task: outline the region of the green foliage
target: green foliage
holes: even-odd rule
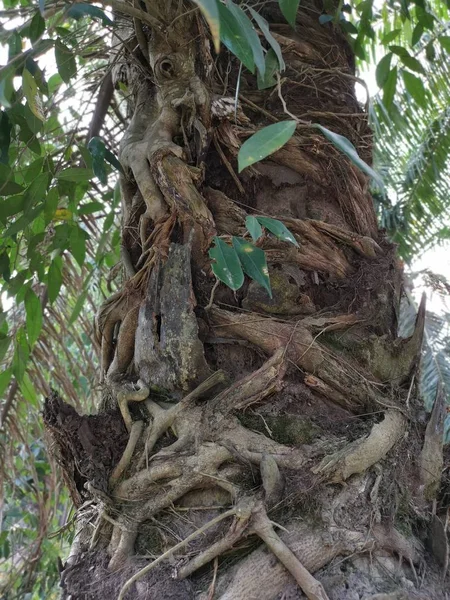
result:
[[[279,150],[294,134],[296,127],[296,121],[291,120],[289,121],[284,121],[270,125],[261,129],[253,135],[242,145],[238,155],[239,173],[245,168],[257,162]]]

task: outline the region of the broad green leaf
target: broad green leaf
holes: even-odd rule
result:
[[[42,203],[32,209],[27,211],[21,216],[14,221],[3,234],[3,237],[6,238],[10,237],[20,232],[25,230],[34,219],[43,211],[44,205]]]
[[[101,203],[97,201],[93,201],[79,206],[77,211],[79,216],[80,215],[85,215],[104,210],[105,206]]]
[[[25,372],[21,382],[20,381],[19,388],[25,400],[30,404],[35,407],[37,407],[38,403],[37,395],[33,384],[27,372]]]
[[[199,7],[209,26],[213,40],[214,46],[216,53],[219,53],[220,49],[220,26],[219,11],[217,3],[217,0],[193,0]]]
[[[445,51],[450,53],[450,36],[444,36],[444,35],[438,37],[439,42],[444,49]]]
[[[65,83],[69,83],[71,79],[76,76],[77,72],[77,68],[75,59],[74,55],[70,49],[59,39],[55,42],[55,56],[58,72]]]
[[[10,108],[14,94],[15,94],[13,85],[14,69],[5,67],[3,76],[0,79],[0,104],[6,108]]]
[[[114,26],[114,22],[106,15],[104,11],[97,7],[87,3],[80,2],[72,4],[68,10],[66,14],[70,17],[78,20],[86,16],[89,16],[93,18],[97,18],[101,19],[104,25]]]
[[[427,104],[425,88],[423,82],[421,78],[414,75],[413,74],[403,70],[402,74],[406,90],[416,101],[419,105],[425,108]]]
[[[281,11],[284,16],[289,24],[295,29],[296,21],[296,17],[298,10],[300,0],[278,0]]]
[[[0,274],[6,282],[9,282],[11,274],[10,263],[10,259],[9,255],[7,251],[4,251],[0,253]]]
[[[78,298],[75,304],[75,306],[69,319],[69,325],[73,324],[75,322],[84,306],[85,306],[86,298],[88,292],[86,288],[81,295]]]
[[[255,73],[255,66],[253,52],[248,40],[239,23],[231,12],[222,2],[218,2],[218,6],[220,19],[220,34],[221,40],[224,44],[244,65],[250,72]]]
[[[390,67],[393,54],[389,53],[383,57],[378,64],[376,68],[376,80],[378,87],[382,89],[389,75],[390,71]]]
[[[426,46],[425,51],[427,60],[431,62],[435,61],[436,55],[436,50],[433,41],[431,40]]]
[[[38,202],[44,200],[49,184],[51,175],[47,172],[38,175],[26,190],[24,194],[24,211],[31,207]]]
[[[3,360],[7,352],[11,342],[11,338],[10,337],[3,334],[0,334],[0,362]]]
[[[39,12],[37,12],[32,19],[30,24],[29,31],[29,36],[32,43],[34,43],[41,37],[45,30],[45,21]]]
[[[252,50],[254,62],[262,77],[264,76],[265,70],[265,65],[263,49],[258,35],[250,19],[241,7],[229,0],[226,1],[226,6],[231,13],[232,13],[242,32],[245,36]]]
[[[98,178],[102,184],[106,185],[107,181],[107,176],[105,164],[106,148],[104,143],[102,139],[98,137],[93,137],[89,142],[87,147],[92,157],[92,165],[94,173]]]
[[[388,33],[382,38],[381,42],[384,46],[392,42],[401,32],[401,28],[398,28]]]
[[[405,55],[400,57],[401,62],[408,68],[413,71],[423,74],[426,74],[425,70],[419,60],[413,57],[408,55],[408,56]]]
[[[72,254],[78,263],[81,268],[84,263],[86,251],[86,233],[77,225],[72,228],[70,235],[69,247]]]
[[[92,178],[94,174],[92,170],[81,167],[71,167],[59,172],[56,176],[58,180],[73,182],[83,182],[88,181]]]
[[[245,222],[246,227],[250,234],[253,240],[256,241],[261,237],[262,233],[262,229],[259,223],[257,218],[253,216],[247,216]]]
[[[385,83],[383,87],[383,104],[385,108],[389,111],[396,91],[398,71],[396,65],[390,72]]]
[[[412,31],[411,45],[414,46],[419,42],[422,36],[424,31],[424,27],[422,23],[419,22],[414,28],[413,33]]]
[[[49,300],[51,304],[55,301],[58,296],[62,283],[62,261],[61,257],[57,256],[52,262],[49,267],[47,279],[48,293]]]
[[[264,251],[243,239],[238,237],[233,236],[232,240],[233,246],[238,256],[244,271],[247,275],[256,281],[268,291],[270,297],[272,298],[272,295],[266,258]]]
[[[27,335],[31,347],[34,345],[38,338],[42,327],[42,307],[39,299],[31,288],[26,291],[25,298],[26,322]]]
[[[210,258],[216,261],[211,266],[213,272],[217,278],[233,290],[239,289],[242,285],[244,281],[244,276],[240,262],[235,250],[218,237],[215,236],[213,239],[215,246],[209,250],[209,254]]]
[[[257,77],[257,85],[259,90],[266,89],[272,87],[277,84],[276,75],[277,71],[279,71],[279,63],[274,51],[271,48],[267,53],[265,59],[265,74],[262,78],[258,70]]]
[[[267,126],[257,132],[248,139],[242,146],[238,155],[238,161],[239,173],[248,166],[260,161],[278,150],[291,138],[295,131],[296,125],[295,121],[292,120],[288,121],[284,121]]]
[[[355,147],[353,145],[347,138],[339,134],[333,132],[318,124],[313,124],[314,127],[318,128],[329,141],[344,154],[367,175],[375,180],[380,189],[384,187],[383,181],[379,174],[375,171],[360,158]]]
[[[15,345],[12,366],[12,371],[17,380],[19,385],[22,380],[25,372],[30,352],[24,328],[20,327],[16,333]]]
[[[331,15],[327,14],[323,14],[321,15],[320,15],[318,20],[321,25],[325,25],[325,24],[333,21],[334,19],[335,18]]]
[[[54,73],[48,80],[48,88],[50,96],[54,94],[64,82],[63,81],[61,75],[58,73]]]
[[[2,397],[6,390],[9,385],[12,375],[12,370],[9,368],[1,373],[0,374],[0,397]]]
[[[124,174],[124,172],[122,166],[117,158],[109,149],[105,149],[105,160],[114,167],[121,173]]]
[[[277,40],[273,36],[270,31],[268,22],[257,12],[253,8],[249,7],[250,12],[253,18],[258,25],[265,38],[275,53],[278,60],[280,73],[285,70],[285,63],[282,54],[281,48]],[[267,68],[267,60],[266,62],[266,70]]]
[[[59,201],[59,197],[58,190],[55,186],[48,191],[45,201],[44,212],[44,220],[47,225],[53,218],[57,208]]]
[[[38,90],[37,85],[31,73],[25,68],[22,74],[22,86],[24,95],[27,99],[28,105],[31,111],[39,120],[44,121],[45,117],[43,111],[43,106],[41,98]]]
[[[8,40],[8,45],[9,49],[8,56],[8,62],[12,61],[12,60],[22,52],[22,39],[18,31],[12,31],[12,32]]]
[[[14,176],[13,172],[9,166],[0,163],[0,196],[5,196],[10,195],[17,194],[23,191],[23,187],[18,184],[14,181]]]
[[[257,217],[258,222],[272,233],[278,238],[284,241],[290,242],[296,246],[299,247],[298,243],[293,235],[285,225],[279,220],[267,217],[261,217]]]

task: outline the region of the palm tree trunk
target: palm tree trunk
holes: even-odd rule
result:
[[[337,24],[318,22],[323,9],[320,0],[302,2],[295,31],[285,22],[275,2],[260,9],[282,49],[287,68],[272,88],[258,91],[255,78],[223,49],[216,58],[198,12],[177,2],[151,3],[155,15],[171,25],[163,31],[134,22],[135,38],[129,42],[115,69],[114,79],[125,77],[133,99],[133,114],[121,144],[123,215],[123,264],[128,278],[123,288],[99,309],[96,331],[101,357],[101,380],[104,400],[97,415],[80,416],[54,393],[47,401],[44,417],[78,510],[76,535],[61,577],[64,599],[146,598],[257,599],[298,598],[301,588],[308,598],[353,598],[402,589],[412,597],[444,598],[444,588],[432,559],[426,571],[428,596],[419,596],[417,570],[426,555],[417,536],[419,521],[423,530],[441,479],[443,407],[437,398],[432,427],[420,425],[416,385],[424,316],[422,303],[413,337],[398,340],[396,332],[402,273],[393,245],[378,230],[367,178],[310,123],[318,123],[351,140],[363,160],[370,163],[372,138],[365,112],[355,97],[354,57],[348,42]],[[244,235],[246,215],[264,215],[281,220],[295,236],[298,248],[267,233],[258,244],[266,253],[274,298],[252,279],[235,293],[223,285],[216,286],[208,255],[213,236]],[[237,175],[237,153],[242,142],[261,127],[294,117],[298,120],[296,134],[281,150]]]

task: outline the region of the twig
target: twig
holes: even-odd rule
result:
[[[114,469],[109,480],[109,485],[111,489],[114,488],[123,473],[129,465],[138,440],[142,433],[143,425],[143,421],[135,421],[132,425],[130,435],[124,452],[119,462]]]

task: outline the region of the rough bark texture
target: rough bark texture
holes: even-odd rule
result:
[[[100,307],[96,324],[104,399],[97,415],[80,416],[55,394],[46,403],[44,418],[78,511],[75,539],[62,574],[62,598],[84,600],[155,598],[238,600],[377,598],[445,598],[445,572],[448,561],[445,514],[447,497],[441,480],[443,405],[439,396],[427,428],[417,398],[416,384],[425,306],[421,306],[412,338],[396,338],[396,318],[401,290],[401,269],[393,247],[378,230],[367,178],[308,123],[317,122],[350,139],[364,160],[371,162],[371,136],[366,114],[356,100],[353,55],[342,31],[332,23],[321,25],[318,19],[324,8],[319,0],[302,1],[296,31],[286,24],[274,2],[256,3],[282,48],[287,67],[277,86],[258,92],[255,78],[224,50],[215,57],[206,26],[192,4],[149,1],[149,20],[163,23],[161,28],[123,21],[122,39],[130,37],[115,67],[115,79],[125,76],[134,100],[134,112],[121,144],[123,211],[123,265],[127,280],[123,288]],[[283,221],[298,241],[299,249],[268,234],[258,243],[266,251],[274,298],[256,283],[248,280],[237,293],[215,283],[207,253],[213,235],[244,235],[246,215],[251,214],[275,217]],[[241,143],[261,127],[287,118],[286,109],[300,119],[294,138],[276,154],[237,175],[236,158]],[[239,107],[233,102],[239,78]]]

